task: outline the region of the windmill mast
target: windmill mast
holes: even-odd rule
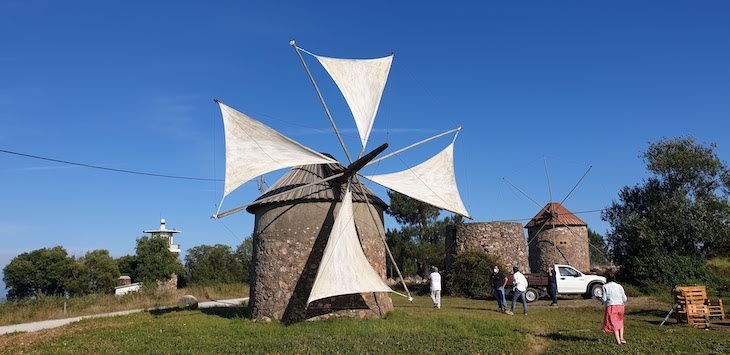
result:
[[[265,179],[264,175],[261,175],[259,180],[259,184],[258,189],[260,193],[261,194],[263,195],[265,193],[266,189],[265,183]]]

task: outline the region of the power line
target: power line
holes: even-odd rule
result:
[[[0,149],[0,153],[2,153],[40,160],[48,161],[57,163],[90,168],[108,171],[131,174],[164,178],[188,180],[201,181],[224,181],[220,179],[195,177],[160,174],[140,171],[139,171],[106,167],[102,166],[57,159],[35,155],[24,153]]]

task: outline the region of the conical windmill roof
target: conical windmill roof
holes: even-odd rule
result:
[[[549,202],[524,228],[529,228],[540,227],[544,225],[553,227],[558,226],[587,226],[587,224],[566,208],[561,203],[555,202]]]
[[[299,202],[341,202],[345,192],[347,183],[336,182],[337,179],[325,182],[279,195],[270,199],[265,198],[308,184],[316,182],[344,171],[345,167],[340,164],[315,164],[294,167],[285,174],[262,195],[246,208],[249,213],[253,213],[263,206],[274,204],[287,204]],[[351,189],[353,202],[367,203],[366,195],[371,204],[385,209],[388,205],[365,185],[358,183],[358,178],[354,177]]]

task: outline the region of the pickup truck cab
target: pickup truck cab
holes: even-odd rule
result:
[[[603,292],[602,287],[606,282],[606,278],[601,276],[585,274],[581,272],[569,265],[553,265],[556,277],[558,294],[583,294],[585,298],[597,297],[601,297]],[[528,302],[532,302],[542,297],[547,296],[548,275],[537,273],[524,274],[528,281],[528,287],[524,296]]]

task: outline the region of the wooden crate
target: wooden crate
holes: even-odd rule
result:
[[[721,320],[725,320],[724,307],[721,299],[714,305],[707,296],[706,286],[677,286],[673,292],[675,296],[675,300],[679,306],[676,316],[677,321],[681,323],[687,323],[694,326],[701,327],[709,327],[711,318],[718,318]]]

